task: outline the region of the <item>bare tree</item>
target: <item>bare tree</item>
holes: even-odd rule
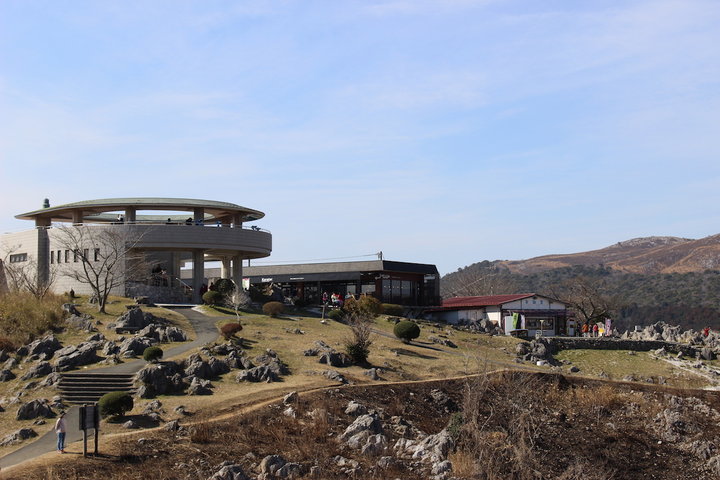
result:
[[[236,287],[231,294],[227,296],[227,300],[234,310],[235,312],[239,323],[240,321],[240,309],[249,305],[250,301],[250,296],[246,291],[241,288],[236,286]]]
[[[39,299],[43,298],[50,291],[57,275],[57,270],[52,266],[49,270],[47,277],[38,275],[38,263],[36,259],[32,257],[27,257],[27,259],[21,262],[9,262],[10,256],[14,254],[17,250],[16,246],[5,252],[3,260],[0,260],[0,268],[4,277],[4,283],[8,291],[27,291],[35,297]]]
[[[80,283],[88,285],[97,301],[98,311],[104,314],[108,297],[114,288],[124,285],[128,280],[145,280],[149,272],[143,254],[134,248],[139,239],[128,227],[82,226],[60,226],[54,239],[65,249],[70,251],[79,262],[65,264],[62,274]]]
[[[553,289],[553,296],[559,299],[565,303],[578,314],[580,321],[584,323],[593,323],[602,321],[607,317],[613,316],[617,309],[620,302],[619,298],[609,293],[603,280],[584,276],[578,276],[565,281],[557,288]]]
[[[351,329],[352,337],[344,339],[344,343],[346,351],[353,361],[353,363],[361,365],[366,363],[370,352],[370,346],[372,345],[371,336],[372,330],[371,325],[372,317],[356,314],[350,314],[346,316],[346,321]]]

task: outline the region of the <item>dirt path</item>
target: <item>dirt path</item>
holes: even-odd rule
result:
[[[190,322],[195,332],[195,339],[167,350],[164,356],[168,360],[213,341],[217,339],[219,333],[215,325],[216,318],[209,317],[194,309],[186,308],[168,308],[185,316]],[[49,452],[56,454],[56,433],[52,430],[34,441],[12,452],[0,459],[0,468],[6,468],[40,456]],[[82,440],[82,432],[79,428],[79,407],[73,406],[66,411],[66,423],[68,427],[66,435],[66,443],[68,444]],[[87,373],[135,373],[145,366],[146,362],[142,360],[133,360],[118,365],[88,370]],[[92,444],[92,439],[87,443]]]

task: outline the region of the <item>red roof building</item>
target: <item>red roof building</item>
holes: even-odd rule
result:
[[[527,330],[527,335],[534,336],[540,332],[544,336],[567,335],[574,335],[574,322],[568,320],[568,313],[567,306],[559,300],[533,293],[516,294],[481,296],[455,297],[443,300],[442,306],[426,311],[434,320],[444,321],[449,324],[470,324],[482,322],[491,322],[498,326],[508,334],[514,330]]]

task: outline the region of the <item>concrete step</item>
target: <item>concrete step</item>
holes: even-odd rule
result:
[[[60,395],[66,403],[72,404],[93,403],[98,401],[104,394],[115,391],[124,391],[133,394],[135,390],[133,383],[134,374],[110,374],[106,373],[102,374],[84,373],[67,373],[62,375],[58,388]]]

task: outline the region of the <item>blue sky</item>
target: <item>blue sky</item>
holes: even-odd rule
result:
[[[30,226],[13,215],[38,208],[46,196],[55,205],[92,198],[154,196],[202,198],[232,202],[267,212],[258,225],[273,231],[273,261],[288,261],[357,256],[382,251],[388,259],[435,263],[443,274],[483,259],[516,259],[593,249],[638,236],[667,235],[697,238],[720,232],[720,2],[695,0],[611,1],[392,0],[382,1],[126,1],[120,2],[3,0],[0,4],[0,176],[3,180],[0,231],[18,231]]]

